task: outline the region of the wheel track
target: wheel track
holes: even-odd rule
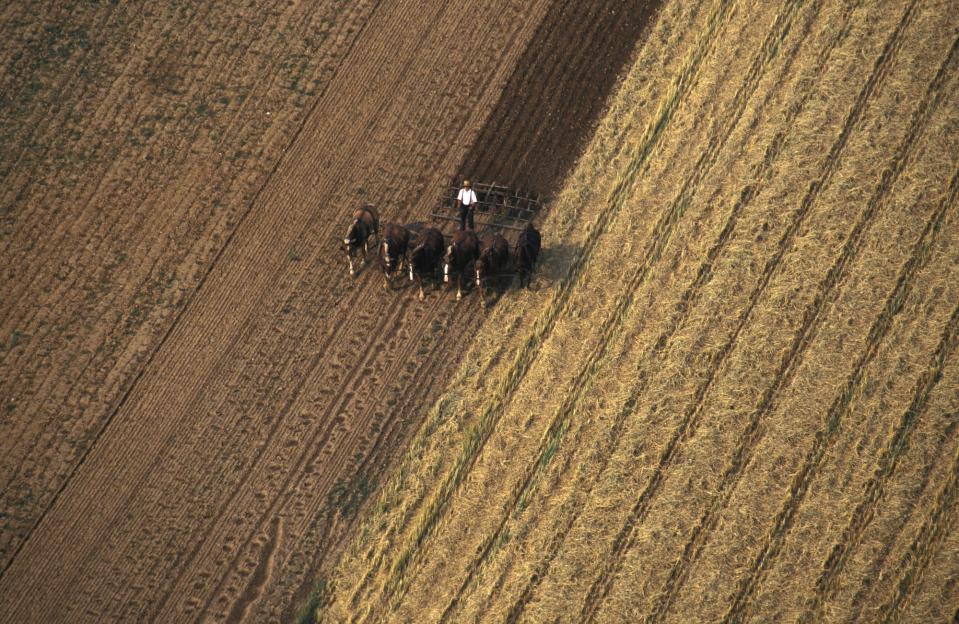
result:
[[[561,532],[553,534],[553,538],[548,549],[545,568],[532,577],[525,586],[520,598],[512,607],[507,614],[507,621],[514,621],[518,616],[542,578],[548,573],[548,568],[561,542],[572,526],[572,521]],[[489,611],[493,600],[502,590],[507,576],[512,569],[512,561],[508,561],[504,567],[486,598],[482,611]],[[701,0],[691,11],[688,21],[694,21],[702,6]],[[617,423],[614,422],[607,439],[612,440],[618,437]],[[563,473],[567,472],[573,456],[569,456],[559,472]],[[590,481],[586,486],[586,495],[588,496],[594,482]],[[578,516],[579,508],[569,513],[563,514],[567,517],[574,515]],[[604,471],[601,467],[600,472]]]
[[[778,515],[762,549],[742,582],[723,621],[741,621],[748,615],[749,601],[769,566],[779,553],[785,538],[792,526],[794,518],[823,457],[860,383],[866,367],[871,362],[911,287],[910,277],[928,260],[927,250],[932,243],[924,238],[931,233],[937,236],[947,204],[943,204],[933,220],[928,223],[884,308],[870,329],[865,350],[847,380],[842,393],[836,398],[827,415],[825,430],[817,434],[815,444],[792,484],[785,505]],[[907,136],[897,150],[891,165],[883,171],[880,184],[861,220],[854,235],[859,236],[878,205],[887,194],[912,156],[918,139],[929,117],[941,101],[944,71],[956,57],[955,53],[959,50],[959,39],[957,39],[913,116]],[[758,436],[758,421],[751,423],[747,439],[750,446]],[[737,477],[730,490],[735,488]]]
[[[476,558],[468,565],[466,577],[444,612],[440,621],[446,621],[499,539],[505,526],[518,504],[527,496],[545,464],[545,458],[559,442],[571,424],[574,413],[578,412],[587,390],[606,356],[614,334],[620,327],[632,305],[636,292],[645,281],[652,267],[658,262],[670,239],[673,228],[690,203],[694,189],[713,166],[732,131],[738,125],[747,102],[758,84],[761,70],[775,53],[770,51],[772,42],[785,37],[791,26],[792,13],[779,13],[775,22],[785,21],[782,30],[770,34],[760,53],[755,59],[731,106],[733,112],[727,126],[720,134],[722,141],[712,142],[697,162],[679,194],[673,201],[651,237],[652,243],[643,255],[644,260],[626,283],[626,287],[599,331],[602,337],[588,357],[584,366],[574,378],[579,381],[554,414],[536,454],[537,460],[530,464],[523,479],[506,508],[498,526],[483,543]]]
[[[276,162],[252,200],[241,215],[235,228],[230,232],[212,260],[206,268],[200,280],[188,299],[176,314],[174,319],[152,350],[141,368],[127,385],[114,409],[110,410],[109,416],[100,427],[93,443],[88,446],[56,492],[50,503],[32,526],[39,525],[91,451],[101,436],[125,402],[143,374],[149,367],[156,353],[160,350],[179,322],[186,310],[191,308],[191,303],[203,285],[245,219],[250,213],[250,209],[256,202],[283,161],[281,157]],[[298,128],[294,133],[284,153],[289,152],[289,147],[296,141],[312,114],[313,110],[321,100],[321,95],[315,101],[309,112],[305,114]],[[5,562],[0,574],[1,580],[9,566],[29,540],[32,530],[30,534],[19,543],[12,556]],[[343,58],[350,54],[348,49]]]
[[[506,109],[502,119],[494,124],[488,124],[483,133],[488,139],[480,141],[481,148],[470,152],[470,159],[474,153],[484,154],[491,153],[494,147],[499,147],[504,134],[510,140],[515,140],[519,133],[528,134],[535,134],[541,130],[547,120],[541,119],[536,123],[535,130],[529,130],[528,116],[520,115],[518,107],[511,106]],[[534,83],[531,77],[534,69],[541,66],[543,57],[547,55],[549,45],[532,46],[529,51],[536,55],[531,60],[518,63],[524,69],[520,83]],[[538,29],[533,39],[543,41],[550,39],[560,25],[559,20],[547,19]],[[480,157],[480,164],[463,167],[470,170],[487,170],[492,166],[487,159]],[[399,530],[402,530],[411,519],[409,513]],[[511,153],[511,148],[505,147],[495,151]],[[515,81],[519,73],[515,73],[508,81]],[[487,177],[501,179],[500,175],[496,174]],[[491,134],[488,129],[492,127],[496,128]],[[522,120],[521,125],[516,121]],[[559,67],[556,63],[552,67]],[[561,91],[561,87],[556,88]]]
[[[361,370],[370,366],[374,357],[378,355],[381,345],[377,342],[370,342],[355,365],[343,376],[344,384],[333,396],[340,396],[339,400],[331,403],[320,421],[330,423],[329,427],[322,433],[320,439],[309,440],[304,446],[299,458],[295,463],[296,469],[290,470],[277,495],[260,517],[256,524],[257,532],[275,516],[276,510],[282,507],[281,502],[289,499],[289,486],[295,476],[300,473],[311,448],[322,449],[328,442],[337,423],[331,416],[335,413],[345,412],[345,406],[359,393],[359,385],[368,380],[357,374]],[[238,481],[242,484],[247,483],[254,468],[258,466],[263,453],[271,446],[272,439],[276,436],[282,419],[277,417],[275,426],[270,429],[270,437],[260,448],[257,455],[249,465],[246,475]],[[311,374],[302,378],[282,409],[281,414],[289,413],[293,404],[297,402],[304,389],[307,379],[312,375],[324,354],[314,359],[314,364],[309,368]],[[375,335],[380,335],[386,326],[394,327],[405,310],[402,306],[394,305],[389,315],[384,315],[376,328]],[[215,598],[222,593],[229,574],[221,577],[220,582],[209,595],[207,600],[200,610],[198,615],[201,619],[207,616]],[[251,533],[244,544],[239,548],[227,568],[232,571],[237,570],[237,565],[254,534]],[[240,488],[236,488],[231,497],[221,508],[223,513],[231,505],[240,493]],[[209,534],[197,541],[198,547],[207,543]],[[392,379],[396,373],[394,368],[394,375],[385,375],[385,379]],[[215,528],[211,524],[208,528],[208,534]],[[162,611],[162,603],[157,608]],[[351,444],[349,448],[357,448]],[[400,366],[394,362],[394,367]],[[189,568],[189,564],[182,569]]]
[[[952,422],[945,430],[931,457],[940,457],[955,433],[957,422]],[[871,575],[878,575],[880,570],[884,569],[893,544],[886,542],[880,554],[871,567]],[[870,585],[863,584],[856,593],[851,602],[857,618],[862,613],[863,607]],[[915,488],[914,492],[926,492],[934,470],[934,463],[929,463],[922,472],[920,484]],[[898,535],[902,534],[910,518],[906,517],[897,522],[898,527],[894,532]]]
[[[385,377],[401,385],[401,395],[393,409],[393,413],[404,413],[404,408],[409,408],[422,402],[422,396],[431,392],[427,385],[427,381],[434,378],[437,372],[443,370],[448,356],[455,355],[455,346],[449,341],[439,341],[429,354],[418,354],[415,360],[419,362],[410,373],[410,360],[419,349],[419,341],[410,340],[406,349],[398,355],[391,372]],[[378,459],[387,462],[390,449],[377,448],[382,438],[390,436],[394,429],[406,428],[398,419],[386,417],[387,422],[395,423],[390,427],[382,427],[377,437],[363,455],[356,473],[364,476],[371,483],[376,474],[375,466],[370,466]],[[316,464],[325,450],[316,445],[307,445],[316,449],[313,453],[304,453],[299,465],[300,469],[290,473],[302,480],[303,466]],[[435,311],[424,311],[414,335],[423,336],[435,318]],[[479,317],[472,314],[463,314],[461,324],[466,324],[465,332],[479,323]],[[363,422],[374,422],[375,413],[381,406],[373,402],[365,411]],[[288,507],[292,498],[291,493],[299,489],[285,485],[283,490],[289,493],[280,507]],[[401,373],[405,369],[409,376],[404,380]],[[298,550],[302,550],[302,540],[297,540]],[[329,485],[333,480],[331,476],[325,483]],[[474,300],[471,307],[476,312]],[[270,513],[264,515],[264,523]],[[325,542],[332,537],[327,535]],[[322,550],[329,549],[327,544]]]
[[[550,334],[556,318],[565,310],[575,282],[579,280],[584,265],[591,256],[597,240],[602,237],[611,219],[596,219],[588,230],[596,233],[585,241],[582,252],[573,260],[567,274],[545,312],[534,325],[534,330],[517,352],[512,369],[495,392],[493,404],[485,410],[475,431],[475,437],[468,445],[466,458],[461,460],[444,480],[424,514],[424,521],[417,527],[412,543],[391,566],[388,579],[383,589],[384,602],[388,602],[397,588],[399,577],[410,563],[418,546],[427,538],[451,494],[455,491],[472,466],[494,425],[498,415],[509,401],[538,352],[540,347]],[[712,42],[711,34],[728,12],[731,0],[724,0],[712,15],[709,29],[699,41],[699,46],[673,84],[672,92],[648,128],[639,149],[634,153],[629,166],[614,190],[611,199],[614,214],[621,207],[639,169],[646,162],[679,102],[697,75],[699,64]],[[383,558],[382,553],[370,565],[370,578],[380,566]],[[365,586],[364,582],[354,593],[350,603],[355,605]]]
[[[957,452],[948,481],[941,491],[935,508],[920,530],[899,567],[909,567],[900,579],[894,596],[880,607],[876,621],[891,622],[900,620],[902,610],[908,603],[925,570],[943,537],[951,531],[955,522],[955,507],[959,485],[959,452]],[[945,362],[953,353],[959,340],[959,308],[957,306],[944,332],[939,347],[934,355],[932,368],[918,382],[913,400],[903,419],[908,419],[910,414],[916,419],[925,409],[930,394],[941,379]]]
[[[834,596],[838,576],[843,570],[849,554],[859,547],[865,530],[875,514],[876,506],[883,495],[886,484],[895,471],[900,456],[908,444],[919,414],[908,409],[880,457],[879,466],[865,487],[865,494],[853,513],[839,540],[834,546],[815,585],[815,595],[799,620],[808,621],[821,621],[823,604]],[[955,204],[959,190],[959,169],[952,178],[948,192],[930,221],[916,246],[907,266],[887,303],[887,309],[896,302],[901,306],[910,290],[910,282],[915,273],[927,265],[932,244],[940,232],[946,211]],[[925,242],[927,235],[932,240]]]
[[[398,299],[394,299],[391,306],[389,315],[380,317],[379,324],[371,329],[370,334],[379,335],[386,326],[396,326],[396,321],[404,307],[402,302]],[[340,311],[343,316],[348,315],[349,309],[363,309],[363,302],[355,298],[362,294],[366,295],[364,299],[367,303],[371,303],[371,294],[377,289],[373,288],[355,289],[354,302],[348,306],[343,306]],[[369,356],[371,356],[373,351],[378,345],[370,343],[366,347],[362,362],[354,367],[354,372],[368,365]],[[318,352],[325,352],[330,345],[335,343],[340,334],[336,333],[332,333],[327,336],[325,344],[327,348],[318,350]],[[339,394],[355,394],[355,388],[351,389],[344,386],[340,388]],[[289,407],[296,399],[296,395],[293,398],[289,399],[287,407],[283,408],[282,413],[289,413]],[[328,408],[326,416],[330,416],[335,411],[339,411],[335,406]],[[304,380],[311,375],[311,371],[316,370],[316,365],[309,369],[304,377]],[[344,383],[351,383],[350,377],[344,374]],[[329,431],[323,434],[326,440],[329,436]],[[219,511],[223,512],[228,503]],[[257,463],[255,461],[250,464],[251,467]],[[270,373],[265,373],[266,378],[270,376]],[[283,350],[282,347],[278,347],[279,352]],[[326,418],[327,421],[332,421],[332,418]],[[376,268],[371,266],[369,270],[373,270]],[[303,382],[297,387],[302,388]],[[266,443],[263,447],[264,448],[270,444]],[[242,478],[241,483],[247,480]],[[331,224],[331,229],[336,226]],[[376,320],[372,316],[370,320]],[[342,323],[334,323],[338,326]],[[204,538],[201,543],[207,541]],[[273,360],[277,358],[267,358]],[[339,275],[340,271],[335,274]],[[374,279],[378,279],[377,275]],[[298,395],[299,391],[295,394]]]
[[[626,524],[617,536],[612,556],[600,576],[595,582],[581,614],[583,621],[591,621],[597,611],[598,604],[609,592],[616,572],[622,564],[623,557],[635,541],[633,529],[644,521],[653,494],[657,491],[674,457],[679,444],[693,435],[701,411],[704,397],[751,315],[752,311],[765,289],[822,188],[828,185],[838,165],[843,150],[854,127],[858,124],[867,101],[886,76],[890,60],[898,50],[901,33],[912,16],[917,0],[913,0],[880,56],[869,79],[861,91],[853,107],[844,122],[842,131],[830,150],[819,178],[811,183],[794,220],[779,242],[776,253],[766,264],[758,286],[753,292],[738,325],[731,338],[713,358],[706,381],[696,392],[692,408],[687,413],[661,457],[659,465],[649,484],[635,503]]]
[[[68,392],[68,394],[69,394],[69,393]]]
[[[72,392],[68,392],[67,395],[70,395],[71,393]],[[80,381],[78,378],[77,383],[81,382]],[[213,65],[210,63],[206,64],[209,65]],[[105,237],[103,238],[107,238],[109,237]],[[81,378],[83,377],[81,376],[80,376]],[[89,365],[89,362],[88,363]]]
[[[688,314],[697,304],[703,287],[711,281],[713,266],[731,238],[742,212],[759,192],[756,184],[750,184],[744,187],[725,224],[716,242],[707,253],[706,259],[700,267],[695,280],[685,291],[665,330],[656,340],[655,352],[660,353],[672,343],[672,337],[679,328],[685,326]],[[543,569],[530,579],[509,612],[508,621],[515,622],[546,575],[559,548],[578,517],[581,507],[569,513],[569,520],[550,542]],[[618,439],[627,418],[648,386],[648,380],[642,379],[630,394],[614,423],[608,438],[611,444]],[[767,147],[762,162],[754,168],[751,178],[755,180],[764,180],[776,160],[785,141],[786,131],[781,131]],[[844,26],[830,44],[821,52],[815,75],[820,76],[832,51],[845,37],[850,29],[848,19],[859,3],[844,13]],[[783,127],[790,128],[794,119],[801,113],[812,90],[804,90],[798,102],[788,107]],[[810,16],[796,49],[808,34],[816,14]],[[781,76],[787,76],[795,54],[790,54]],[[610,456],[601,458],[599,473],[604,472]],[[760,109],[765,109],[775,92],[769,91]],[[590,482],[586,487],[586,496],[590,493],[595,482]]]
[[[452,349],[445,349],[420,356],[424,359],[414,370],[409,378],[403,385],[405,392],[392,409],[393,413],[407,413],[419,405],[431,402],[429,398],[431,392],[428,383],[446,369],[447,356],[455,355]],[[389,463],[391,455],[400,447],[391,443],[409,433],[407,425],[398,418],[380,417],[389,423],[382,428],[370,451],[365,454],[356,472],[371,482],[375,478],[377,465]],[[312,552],[330,553],[306,572],[304,578],[308,579],[335,557],[329,552],[336,537],[327,531]],[[465,315],[460,318],[468,322],[466,327],[460,329],[453,325],[449,331],[455,330],[467,335],[480,323],[478,317]],[[297,545],[312,544],[317,540],[314,536],[316,531],[312,529],[299,541]],[[307,462],[308,465],[316,465],[323,454],[320,448]],[[343,529],[344,533],[352,532],[351,528],[360,516],[358,512],[353,518],[350,526]],[[367,412],[373,412],[378,409],[378,405],[372,405]],[[448,346],[441,343],[438,348]],[[434,317],[426,317],[426,322]],[[398,390],[395,386],[391,391]]]
[[[424,322],[427,320],[432,320],[433,317],[424,317]],[[423,332],[421,331],[416,331],[413,333],[417,334],[421,334]],[[409,348],[412,349],[412,347]],[[424,326],[425,328],[425,325]]]

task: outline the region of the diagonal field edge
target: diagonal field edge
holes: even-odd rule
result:
[[[556,319],[565,309],[572,290],[598,239],[604,232],[610,219],[596,219],[587,230],[594,235],[587,240],[583,250],[569,267],[568,276],[547,310],[534,325],[534,330],[515,356],[511,372],[500,385],[497,398],[467,435],[465,454],[451,472],[425,512],[421,514],[422,519],[410,544],[391,566],[389,577],[383,588],[384,600],[389,601],[400,585],[400,577],[413,558],[416,550],[431,532],[441,510],[467,473],[486,440],[498,414],[516,390],[543,343],[549,336]],[[625,173],[610,195],[610,203],[615,210],[622,205],[638,170],[645,163],[672,116],[673,111],[694,78],[700,62],[711,43],[709,36],[700,39],[700,47],[689,58],[682,73],[672,82],[672,92],[668,95],[645,133],[646,137],[635,152]],[[711,31],[728,10],[732,0],[724,0],[713,15]],[[371,569],[379,566],[385,556],[381,554],[371,565]],[[361,588],[354,593],[351,602],[358,601]]]
[[[668,212],[672,224],[676,223],[690,199],[691,190],[711,168],[734,127],[738,124],[745,105],[758,83],[760,71],[778,50],[777,41],[786,35],[791,27],[793,12],[798,3],[793,2],[787,10],[777,15],[776,22],[782,26],[770,33],[753,63],[733,101],[731,118],[722,134],[723,140],[712,145],[701,157],[679,194],[673,201]],[[536,459],[527,469],[526,474],[495,531],[485,541],[477,558],[469,566],[466,578],[441,617],[441,621],[445,621],[478,570],[486,560],[510,516],[510,511],[524,498],[544,464],[544,457],[554,451],[569,424],[573,412],[578,406],[588,384],[580,384],[563,402],[552,418],[550,426],[543,436]],[[608,316],[601,331],[602,337],[576,378],[589,380],[595,377],[600,362],[606,354],[612,333],[632,306],[634,292],[644,282],[650,268],[657,261],[666,245],[672,228],[664,226],[665,234],[654,238],[652,248],[644,256],[645,260],[629,280],[623,296],[618,300],[613,313]]]
[[[671,337],[679,326],[683,325],[703,286],[711,280],[712,264],[723,251],[734,230],[740,214],[756,195],[758,191],[755,185],[750,184],[744,188],[715,244],[710,249],[704,262],[700,267],[696,278],[683,295],[666,330],[660,335],[655,344],[655,349],[658,353],[668,346]],[[575,510],[563,532],[555,536],[549,547],[545,569],[530,579],[520,597],[512,606],[508,620],[512,621],[517,618],[534,590],[546,573],[560,543],[579,514]],[[763,160],[753,173],[753,179],[763,179],[777,157],[786,135],[780,132],[767,147]],[[629,395],[608,436],[610,440],[617,439],[627,416],[647,386],[641,382]],[[820,74],[833,49],[849,32],[848,16],[857,7],[858,3],[845,13],[844,26],[826,49],[821,53],[815,74]],[[805,90],[799,102],[787,108],[789,112],[784,125],[790,127],[794,118],[801,112],[812,90]],[[602,461],[601,472],[605,469],[607,461]],[[587,490],[587,496],[591,488],[591,483]],[[811,20],[806,29],[811,27]]]

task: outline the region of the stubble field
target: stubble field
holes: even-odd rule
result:
[[[318,616],[321,621],[379,622],[954,621],[959,615],[959,501],[959,306],[959,17],[947,2],[868,3],[851,0],[769,3],[745,0],[666,1],[610,103],[610,108],[543,222],[549,280],[533,291],[503,300],[488,317],[391,478],[374,499],[332,576]]]
[[[550,191],[573,163],[647,20],[633,3],[383,1],[372,2],[6,3],[0,11],[3,39],[0,45],[0,250],[2,277],[0,319],[0,621],[288,621],[329,571],[362,510],[457,367],[484,316],[474,296],[455,306],[449,295],[435,291],[422,306],[408,290],[386,291],[372,268],[353,281],[335,244],[353,206],[373,202],[387,221],[423,221],[452,175],[469,175]]]

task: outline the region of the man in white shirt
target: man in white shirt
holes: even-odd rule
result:
[[[475,193],[471,188],[471,184],[469,180],[464,180],[463,185],[458,194],[457,199],[457,207],[459,208],[460,230],[467,230],[467,220],[469,230],[475,229],[474,224],[474,211],[478,200]]]

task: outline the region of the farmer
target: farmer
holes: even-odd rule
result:
[[[467,230],[467,220],[469,230],[475,230],[474,219],[474,211],[478,200],[475,193],[471,188],[471,184],[469,180],[463,180],[463,186],[458,193],[457,200],[457,207],[459,208],[460,230]]]

